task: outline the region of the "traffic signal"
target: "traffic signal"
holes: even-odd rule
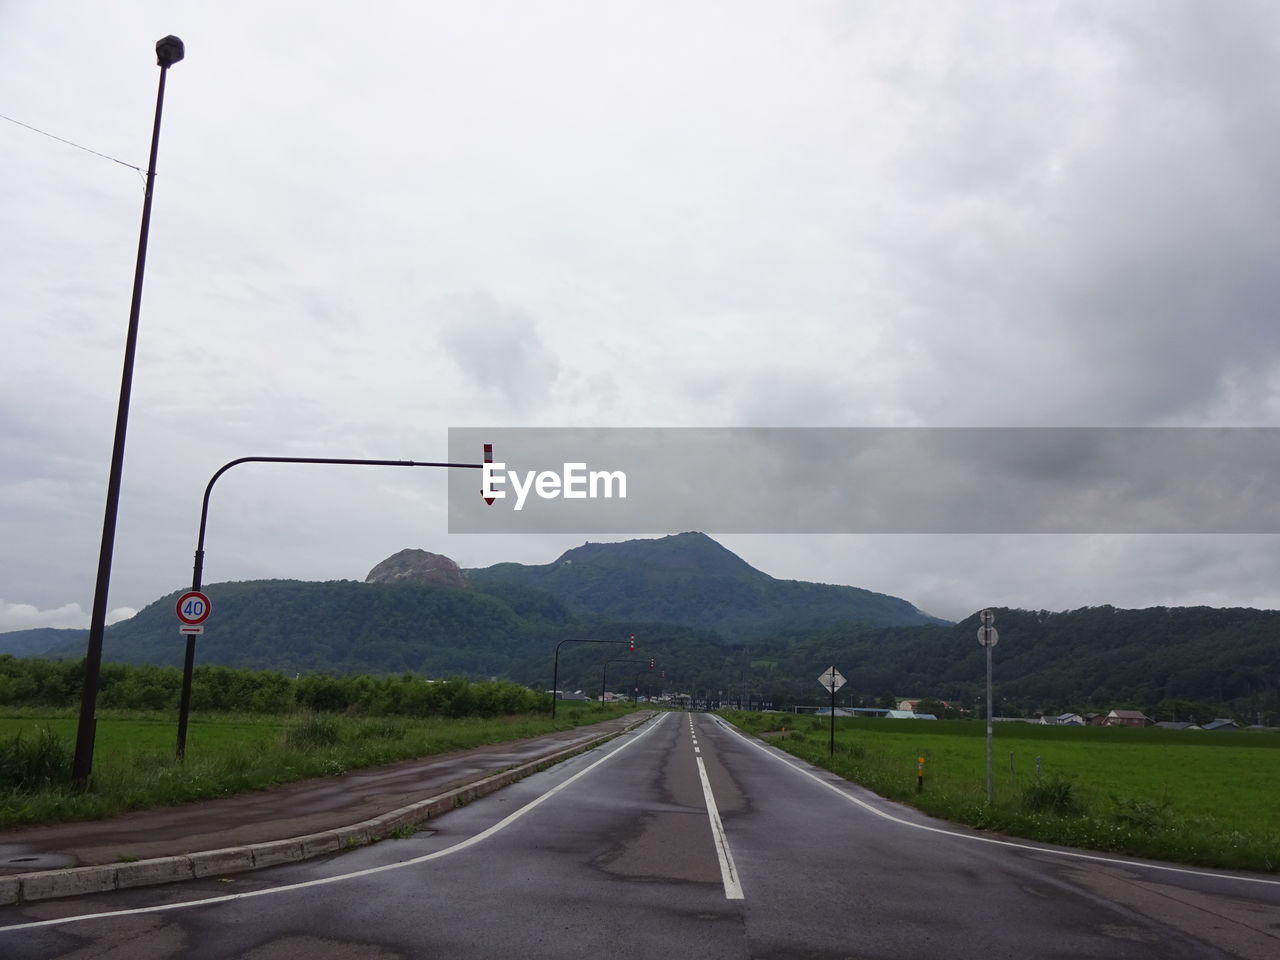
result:
[[[489,464],[493,464],[493,452],[491,443],[485,443],[483,446],[483,462]],[[491,506],[495,503],[495,498],[490,496],[483,496],[486,492],[482,483],[482,498],[487,505]]]
[[[651,670],[655,669],[656,663],[656,658],[650,658],[649,663],[649,669]]]
[[[629,650],[634,653],[635,650],[635,635],[630,633],[629,640]]]

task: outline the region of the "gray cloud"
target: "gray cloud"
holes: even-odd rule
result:
[[[559,363],[542,341],[535,320],[525,311],[502,305],[486,294],[474,294],[464,298],[455,298],[436,304],[428,313],[428,322],[440,326],[439,341],[467,378],[471,388],[485,392],[496,391],[517,408],[538,407],[546,401],[559,374]]]
[[[155,83],[153,39],[173,31],[186,39],[189,56],[169,76],[112,600],[136,608],[187,579],[200,491],[219,464],[252,453],[436,459],[456,426],[1271,426],[1280,424],[1276,222],[1280,73],[1272,47],[1280,12],[1269,2],[876,3],[785,6],[767,2],[379,4],[354,21],[340,5],[315,4],[305,21],[248,0],[209,5],[144,0],[124,10],[76,1],[4,6],[0,61],[6,113],[137,164],[146,157]],[[0,595],[42,611],[89,605],[141,200],[137,173],[6,124],[0,188],[0,280],[7,294],[0,371]],[[1242,557],[1273,567],[1274,538],[1004,537],[996,552],[961,536],[733,538],[768,573],[872,585],[954,613],[968,596],[1032,606],[1188,600],[1259,602],[1272,596]],[[402,546],[426,546],[476,566],[505,559],[544,562],[582,537],[448,535],[445,480],[425,473],[247,468],[223,480],[214,500],[209,576],[356,577]],[[1053,445],[1001,463],[1009,475],[1072,481],[1091,454]],[[412,37],[413,56],[385,57],[387,37]],[[51,61],[37,40],[52,34],[66,55]]]

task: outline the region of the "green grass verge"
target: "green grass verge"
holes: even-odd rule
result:
[[[993,736],[993,804],[986,805],[985,724],[972,721],[896,721],[880,719],[836,719],[836,754],[830,755],[830,719],[789,715],[730,712],[725,717],[745,731],[764,738],[800,758],[860,784],[889,799],[904,802],[934,816],[986,830],[1058,844],[1204,866],[1272,872],[1280,871],[1280,733],[1176,731],[1150,729],[1049,727],[1025,724],[997,724]],[[924,791],[917,793],[917,757],[925,757]]]
[[[75,791],[65,780],[51,787],[46,773],[51,741],[69,764],[78,719],[69,710],[0,708],[0,829],[22,825],[102,818],[130,811],[220,797],[314,777],[339,775],[348,771],[570,729],[632,712],[633,706],[561,703],[554,722],[545,714],[524,714],[494,718],[458,718],[369,717],[303,713],[279,716],[194,715],[189,723],[185,762],[175,759],[176,719],[166,714],[101,711],[98,718],[92,781],[87,791]],[[19,747],[5,754],[5,747],[17,743]]]

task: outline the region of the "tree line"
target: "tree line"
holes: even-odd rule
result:
[[[192,709],[201,711],[279,714],[299,709],[364,714],[462,717],[471,716],[491,717],[538,711],[548,707],[548,695],[508,681],[474,681],[464,678],[431,680],[409,673],[391,676],[310,674],[291,676],[278,671],[203,665],[195,667],[192,679]],[[71,708],[79,704],[83,679],[83,662],[22,659],[0,654],[0,705],[19,707]],[[97,704],[102,708],[150,711],[178,709],[182,674],[178,668],[143,664],[103,663]]]

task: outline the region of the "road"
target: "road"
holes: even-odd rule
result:
[[[709,714],[666,714],[630,734],[430,822],[428,831],[333,857],[232,877],[0,909],[0,958],[172,958],[347,958],[671,958],[757,960],[1079,958],[1240,958],[1271,960],[1280,955],[1280,879],[1195,870],[1007,842],[956,828],[885,801],[744,736]]]

